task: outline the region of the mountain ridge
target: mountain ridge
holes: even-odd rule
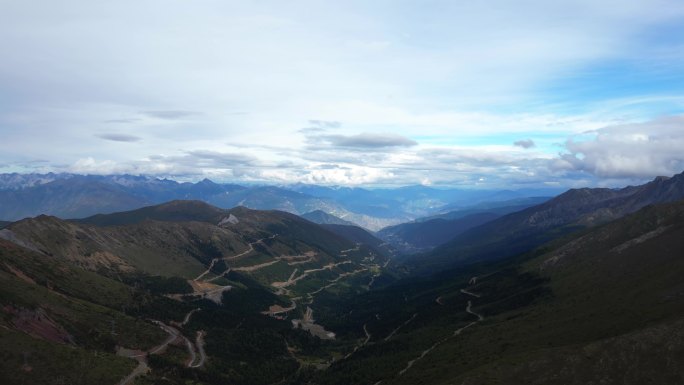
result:
[[[447,219],[437,218],[424,221],[416,221],[383,228],[377,233],[380,238],[388,242],[405,253],[414,253],[429,250],[447,242],[465,231],[469,229],[491,221],[502,216],[492,212],[482,212],[467,215],[457,219]]]
[[[300,215],[300,216],[315,223],[320,224],[334,224],[352,226],[358,226],[354,223],[343,219],[334,215],[325,212],[321,210],[316,210]]]
[[[642,185],[625,187],[621,189],[589,188],[571,189],[544,203],[502,217],[463,232],[450,241],[423,255],[411,259],[406,262],[415,269],[427,271],[445,266],[463,263],[471,263],[480,260],[503,258],[527,251],[561,235],[616,219],[654,203],[665,203],[684,199],[684,172],[669,178],[659,177]]]
[[[298,215],[318,210],[341,217],[374,231],[381,228],[435,213],[444,205],[453,204],[467,206],[483,200],[489,195],[498,200],[532,193],[534,191],[510,192],[428,188],[424,186],[412,186],[394,189],[333,188],[311,185],[282,185],[278,186],[223,184],[216,183],[206,178],[196,183],[180,182],[148,176],[117,175],[37,174],[0,174],[0,219],[10,221],[42,214],[54,215],[63,218],[82,218],[95,215],[131,210],[174,200],[201,200],[218,207],[229,208],[241,205],[255,209],[273,209],[291,212]]]

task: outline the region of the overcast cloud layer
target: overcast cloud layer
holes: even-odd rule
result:
[[[542,184],[569,187],[588,185],[613,186],[684,172],[684,4],[681,0],[485,1],[262,1],[58,1],[0,1],[0,172],[134,173],[194,180],[209,177],[218,181],[281,183],[299,182],[352,185],[396,185],[417,184],[508,187]]]

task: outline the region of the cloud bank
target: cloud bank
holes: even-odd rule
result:
[[[684,116],[674,116],[643,123],[620,125],[603,128],[593,132],[587,133],[588,139],[569,138],[565,145],[568,152],[561,157],[562,161],[566,163],[568,168],[589,173],[598,177],[617,178],[647,178],[657,175],[667,176],[684,171]]]
[[[614,185],[682,171],[682,117],[684,113],[684,3],[678,0],[591,1],[587,0],[513,2],[496,0],[484,3],[438,0],[429,3],[349,0],[345,2],[282,1],[268,0],[257,2],[120,1],[105,3],[81,0],[0,2],[0,52],[11,52],[0,63],[0,172],[65,171],[96,173],[128,173],[266,183],[389,184],[400,185],[422,183],[474,186],[519,186],[549,182],[570,187],[582,185]]]
[[[407,138],[400,135],[383,133],[376,134],[372,133],[361,133],[361,134],[345,136],[343,135],[330,135],[320,137],[333,146],[359,148],[376,148],[399,147],[410,147],[419,144],[415,141]]]

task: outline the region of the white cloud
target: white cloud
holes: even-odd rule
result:
[[[591,173],[599,177],[620,178],[646,178],[658,175],[670,175],[684,171],[684,116],[675,116],[639,123],[611,126],[600,129],[594,132],[593,138],[578,141],[571,139],[566,143],[567,153],[562,156],[562,160],[566,162],[564,167]]]
[[[320,140],[336,147],[343,147],[367,149],[377,149],[393,147],[410,147],[419,144],[415,141],[400,135],[389,133],[360,133],[362,134],[350,135],[325,135],[311,138],[315,140]]]
[[[109,160],[102,161],[98,161],[92,158],[84,158],[76,161],[73,165],[69,167],[69,171],[82,174],[116,174],[126,172],[128,172],[128,168],[125,166]]]

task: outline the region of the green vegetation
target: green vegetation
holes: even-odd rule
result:
[[[71,297],[67,297],[41,286],[27,283],[4,272],[0,272],[0,303],[20,309],[34,310],[39,308],[45,310],[50,317],[65,329],[73,338],[77,344],[106,351],[113,352],[114,345],[118,345],[130,347],[149,348],[164,338],[165,334],[155,326],[143,320],[126,315],[121,311],[133,312],[134,308],[114,309],[106,307],[90,302]]]
[[[247,275],[238,273],[231,271],[228,275],[229,280],[237,282],[242,285],[245,289],[237,287],[232,290],[223,293],[223,304],[225,308],[230,309],[239,314],[245,314],[258,313],[267,309],[271,305],[276,304],[284,306],[289,306],[289,301],[277,296],[271,291],[263,286],[257,281]]]
[[[626,384],[655,383],[680,383],[684,378],[682,365],[668,365],[684,356],[684,284],[680,277],[684,271],[684,203],[649,207],[621,220],[568,235],[569,227],[557,228],[535,236],[555,239],[541,248],[509,258],[464,265],[432,275],[407,275],[405,269],[382,269],[371,258],[373,248],[359,247],[326,231],[316,243],[310,243],[314,225],[280,213],[238,211],[241,223],[230,231],[208,223],[143,222],[149,227],[141,236],[139,224],[106,227],[108,236],[140,236],[125,245],[125,260],[137,269],[94,263],[108,249],[110,261],[120,256],[112,245],[93,244],[102,228],[85,229],[46,219],[40,226],[54,226],[51,233],[35,235],[43,249],[47,244],[57,249],[40,253],[0,240],[0,358],[0,374],[14,383],[114,383],[134,369],[134,360],[113,356],[116,346],[149,350],[169,338],[151,319],[171,325],[194,344],[198,332],[202,333],[208,358],[201,368],[187,368],[188,350],[182,339],[147,359],[152,373],[135,381],[140,384],[373,384],[382,380],[382,384],[581,384],[603,376]],[[255,244],[255,253],[239,258],[240,266],[255,266],[273,261],[275,256],[317,252],[313,261],[293,266],[282,260],[250,272],[231,270],[226,276],[209,282],[198,280],[192,285],[229,285],[233,288],[223,291],[220,304],[195,294],[187,278],[205,270],[213,257],[245,251],[248,243],[265,237],[266,229],[278,229],[278,235]],[[270,282],[287,280],[296,267],[301,275],[306,269],[318,269],[277,295]],[[322,340],[300,327],[308,319],[336,334],[334,339]],[[155,253],[151,264],[177,264],[153,275],[135,261]],[[285,308],[274,318],[260,313],[274,305]],[[232,265],[228,259],[213,264],[217,274]],[[188,294],[184,301],[168,294]],[[26,235],[37,231],[18,227]],[[57,242],[58,235],[72,238]],[[183,250],[172,249],[182,242]]]
[[[87,350],[72,346],[52,343],[31,337],[22,333],[14,332],[0,328],[0,377],[5,384],[36,384],[57,385],[72,384],[76,385],[111,384],[129,374],[137,364],[132,360],[99,351]]]
[[[137,274],[135,275],[124,276],[123,281],[129,285],[156,295],[167,294],[188,294],[194,292],[191,286],[185,279],[178,277],[149,276],[147,275]]]

